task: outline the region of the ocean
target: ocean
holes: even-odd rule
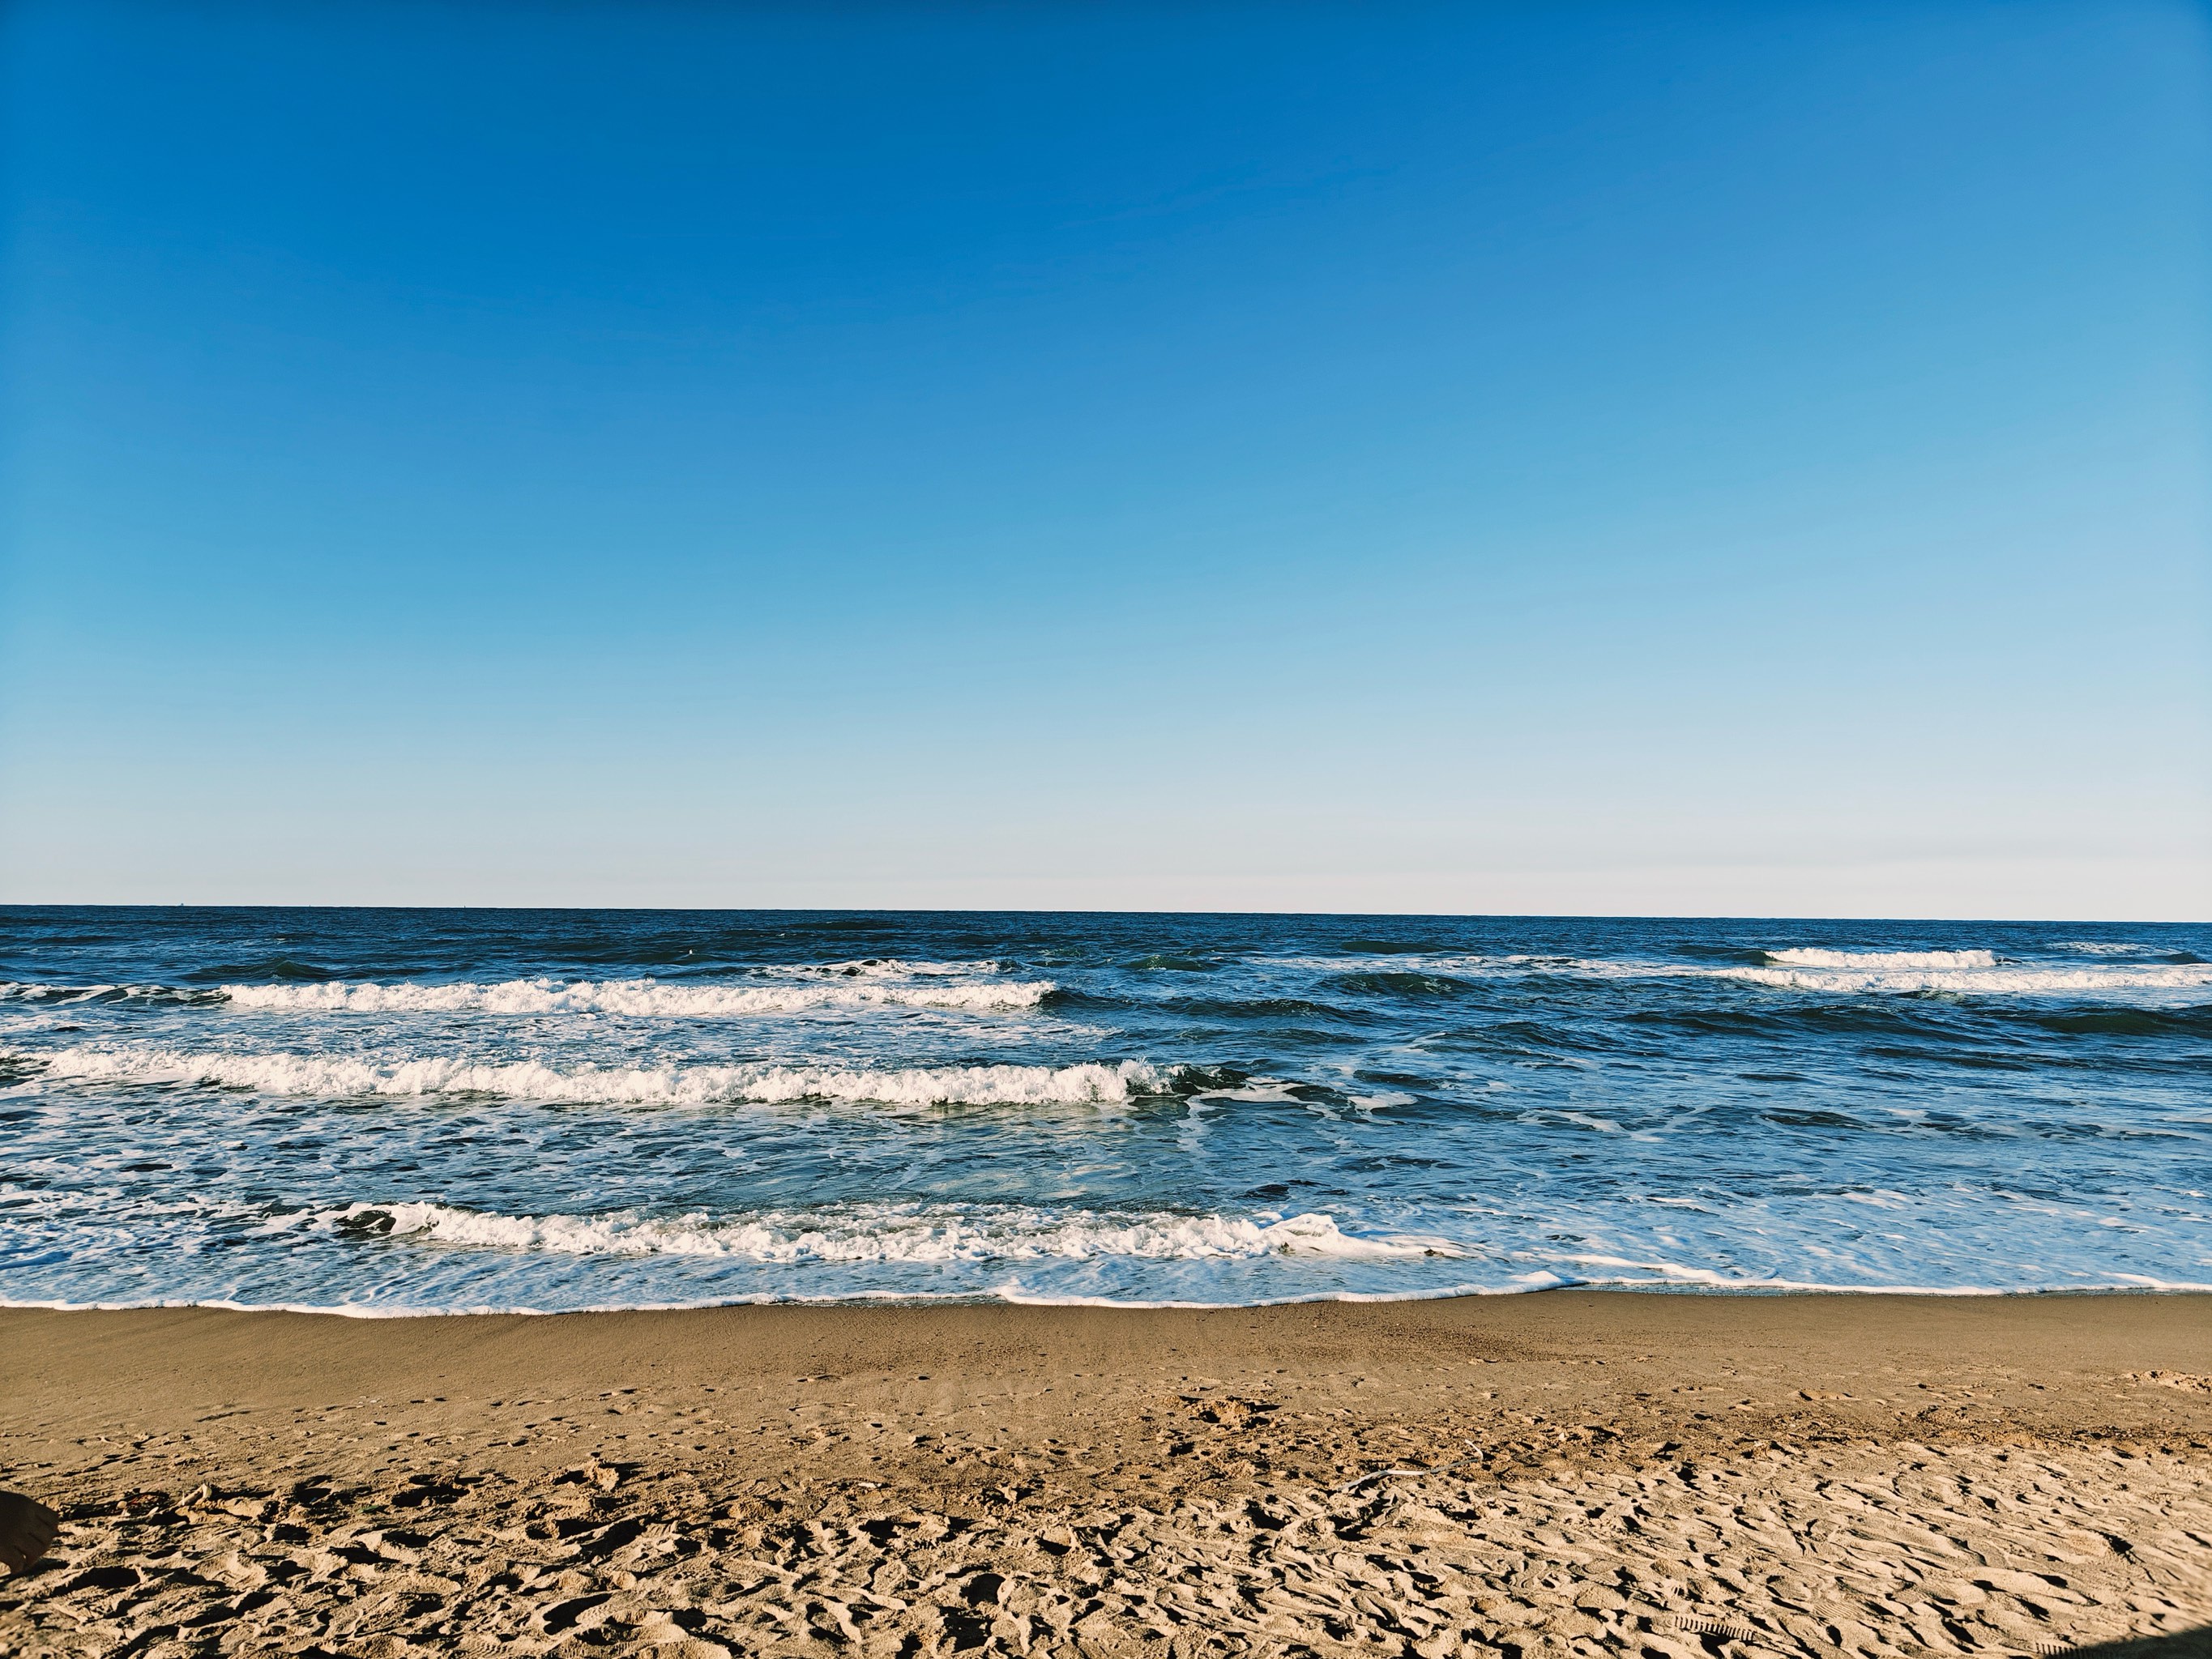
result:
[[[0,1301],[43,1305],[204,1304],[387,1314],[886,1298],[1215,1304],[1527,1291],[1576,1284],[1743,1294],[1791,1288],[1966,1292],[2212,1288],[2212,928],[2189,926],[1151,915],[0,908]]]

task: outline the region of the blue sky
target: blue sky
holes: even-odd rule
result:
[[[0,588],[0,898],[25,901],[764,904],[2192,918],[2212,916],[2211,31],[2203,9],[2160,4],[823,7],[17,3],[5,15],[5,561]]]

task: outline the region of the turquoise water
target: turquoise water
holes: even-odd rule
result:
[[[799,913],[13,908],[0,910],[0,1297],[16,1303],[216,1303],[396,1312],[895,1297],[1211,1303],[1524,1291],[1575,1282],[1697,1288],[1992,1291],[2212,1285],[2212,928],[2131,925]]]

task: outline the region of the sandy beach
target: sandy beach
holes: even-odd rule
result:
[[[0,1582],[0,1651],[12,1655],[241,1653],[1288,1653],[2034,1654],[2151,1637],[2165,1654],[2203,1652],[2212,1612],[2212,1299],[2197,1297],[1724,1297],[1565,1291],[1521,1297],[1196,1311],[956,1305],[366,1320],[203,1310],[0,1313],[5,1482],[64,1515],[60,1541],[31,1575]]]

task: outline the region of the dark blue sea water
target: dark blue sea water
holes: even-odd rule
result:
[[[1575,1282],[1682,1287],[1988,1290],[2212,1285],[2212,928],[2131,925],[1042,915],[15,908],[0,912],[0,1297],[15,1303],[276,1304],[393,1312],[890,1297],[1206,1303],[1523,1291]]]

